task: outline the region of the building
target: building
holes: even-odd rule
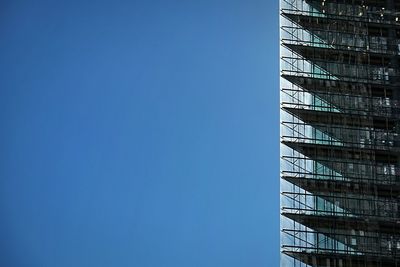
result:
[[[281,0],[280,12],[281,34],[281,266],[378,267],[400,267],[400,82],[400,0]]]

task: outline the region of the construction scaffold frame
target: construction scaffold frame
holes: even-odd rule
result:
[[[281,267],[307,267],[400,267],[400,0],[281,0],[280,10],[281,54],[281,250]]]

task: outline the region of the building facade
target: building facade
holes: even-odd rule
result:
[[[281,52],[281,248],[281,266],[372,267],[400,267],[400,67],[400,0],[281,0],[280,10]]]

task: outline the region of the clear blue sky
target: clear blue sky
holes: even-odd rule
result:
[[[112,266],[125,267],[262,267],[279,266],[279,170],[278,1],[263,0],[143,1],[29,1],[5,0],[0,3],[0,248],[0,267],[92,267]]]

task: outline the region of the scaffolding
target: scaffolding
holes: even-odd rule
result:
[[[281,0],[281,188],[281,266],[346,267],[400,267],[400,1],[394,0]]]

